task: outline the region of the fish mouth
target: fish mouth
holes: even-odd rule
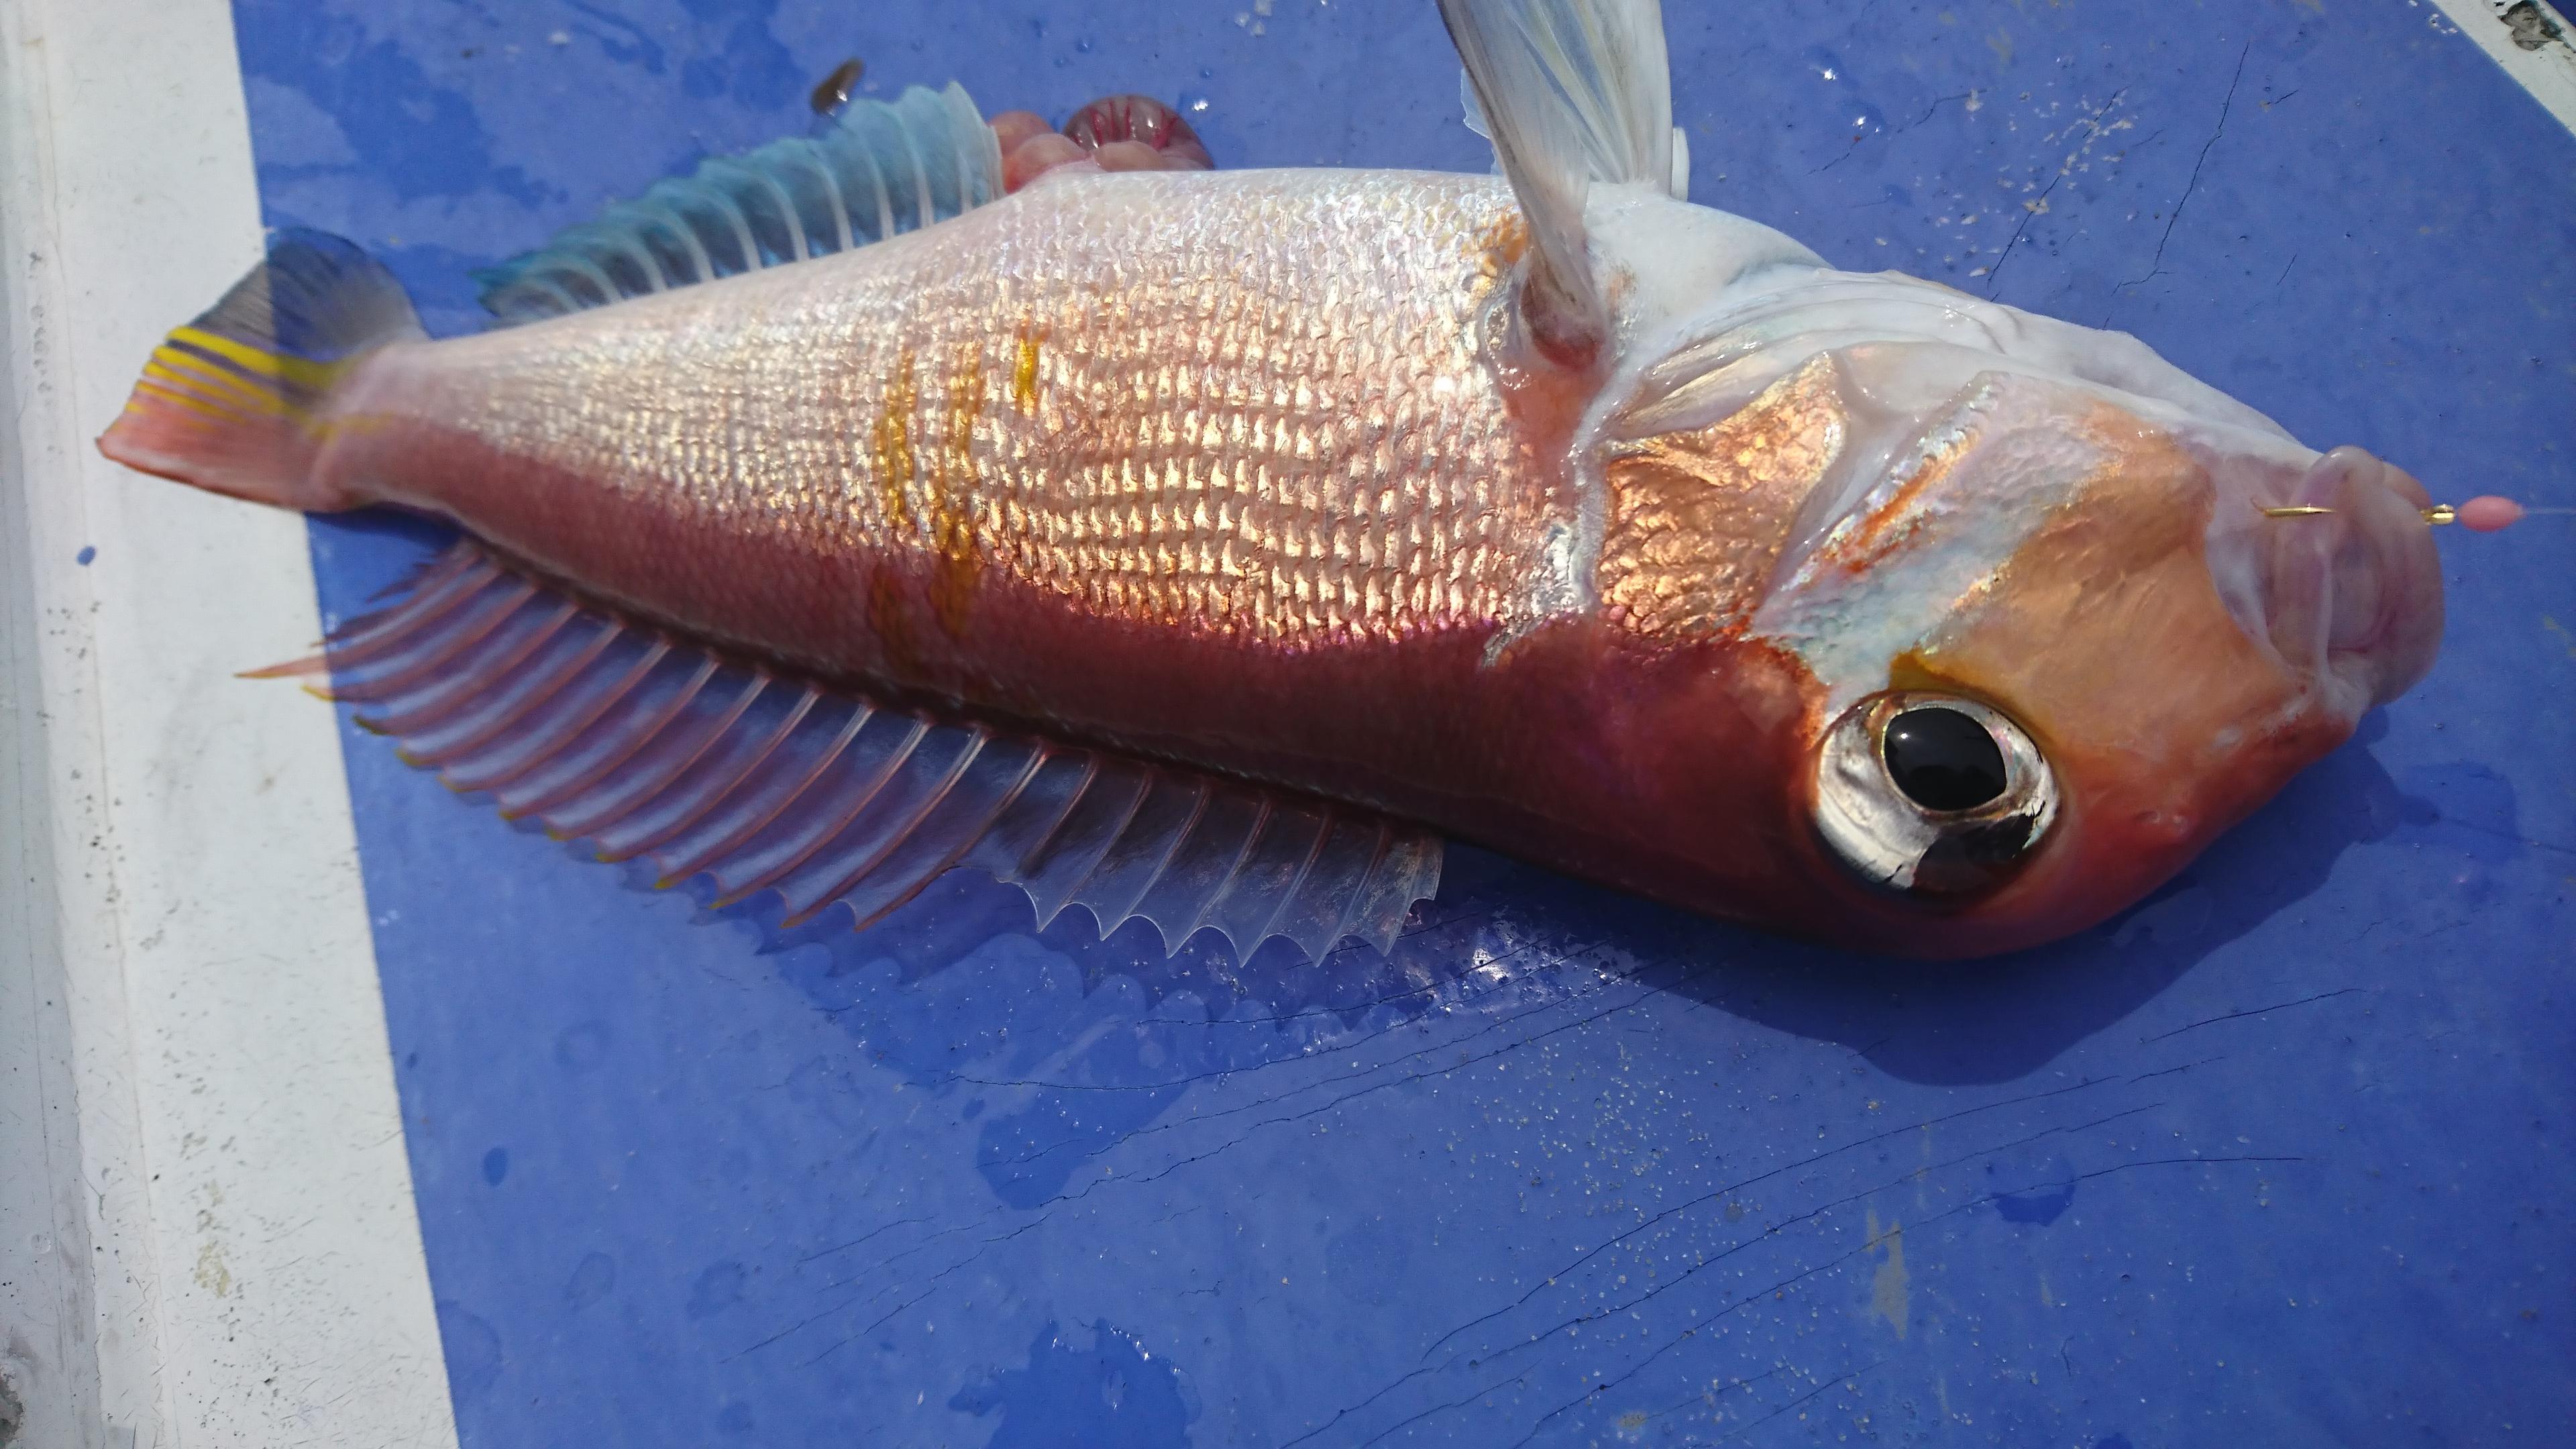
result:
[[[2290,666],[2316,678],[2353,715],[2396,698],[2427,675],[2438,652],[2445,618],[2438,557],[2425,511],[2430,498],[2416,478],[2356,447],[2345,446],[2319,457],[2285,489],[2253,487],[2238,501],[2222,497],[2212,528],[2211,564],[2230,607],[2250,635],[2268,641]]]

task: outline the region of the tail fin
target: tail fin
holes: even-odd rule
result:
[[[411,304],[392,275],[351,242],[317,232],[290,230],[273,234],[267,255],[210,310],[169,335],[149,359],[123,413],[98,442],[106,456],[142,471],[248,500],[316,512],[356,502],[310,476],[321,436],[313,423],[316,406],[363,355],[389,342],[423,336]]]

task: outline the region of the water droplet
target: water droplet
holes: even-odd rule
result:
[[[1185,91],[1179,95],[1178,109],[1186,114],[1195,115],[1204,113],[1209,109],[1210,101],[1206,95],[1193,91]]]

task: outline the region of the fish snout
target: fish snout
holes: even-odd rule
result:
[[[2308,468],[2289,502],[2298,511],[2267,519],[2271,542],[2265,592],[2272,640],[2286,658],[2354,694],[2354,713],[2397,697],[2426,676],[2437,654],[2445,620],[2439,560],[2428,518],[2429,496],[2416,478],[2356,447],[2344,446],[2323,455]]]

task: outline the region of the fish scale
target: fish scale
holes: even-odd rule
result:
[[[1184,627],[1268,647],[1524,622],[1533,541],[1572,513],[1561,473],[1533,457],[1474,342],[1473,323],[1505,261],[1494,254],[1509,194],[1477,178],[1325,172],[1074,177],[879,247],[449,343],[416,359],[390,358],[333,410],[350,441],[326,451],[324,467],[395,496],[437,500],[459,442],[534,469],[599,480],[622,497],[761,554],[825,559],[860,589],[884,566],[903,576],[906,626],[972,658],[977,589],[1032,584],[1116,621]],[[646,583],[592,574],[585,581],[623,600],[645,596]]]

